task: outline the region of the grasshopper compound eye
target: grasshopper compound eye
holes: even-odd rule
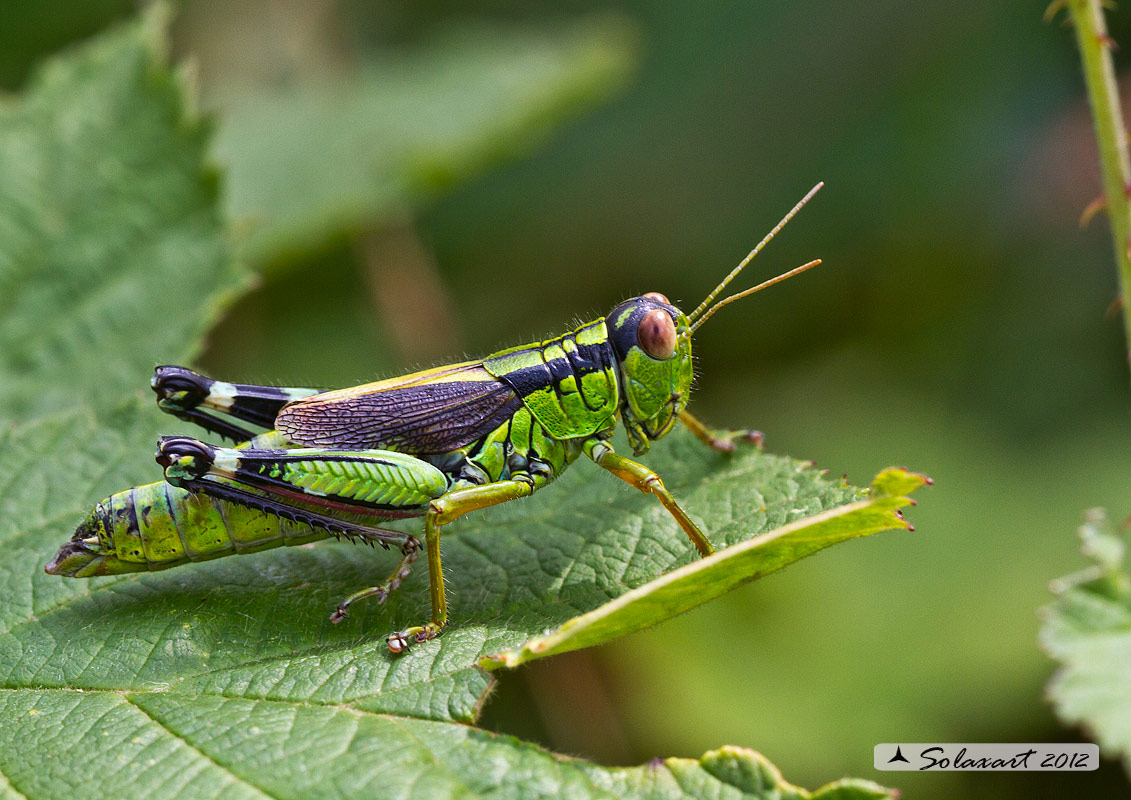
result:
[[[641,320],[637,329],[637,339],[640,346],[650,357],[659,360],[666,360],[675,354],[677,347],[677,340],[675,324],[669,314],[662,310],[657,309],[647,313]]]
[[[643,297],[658,301],[671,306],[671,303],[667,297],[661,293],[657,292],[649,292],[642,295]]]

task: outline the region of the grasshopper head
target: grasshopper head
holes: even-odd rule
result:
[[[722,281],[689,316],[673,306],[664,295],[653,292],[625,301],[613,309],[605,320],[619,365],[622,398],[620,413],[630,440],[638,456],[648,450],[651,442],[669,432],[686,405],[693,377],[691,339],[694,332],[720,308],[809,269],[822,262],[814,260],[751,288],[715,302],[719,294],[823,185],[819,182]]]
[[[630,440],[638,456],[647,451],[652,440],[665,435],[672,427],[687,403],[693,377],[691,339],[694,332],[720,308],[816,266],[821,260],[811,261],[750,288],[715,302],[720,293],[823,185],[819,182],[803,198],[722,281],[689,316],[673,306],[664,295],[654,292],[630,299],[615,307],[605,320],[619,366],[622,397],[620,413]]]
[[[637,455],[647,451],[651,441],[664,435],[673,427],[678,416],[687,404],[693,376],[690,325],[687,316],[660,294],[652,292],[623,302],[614,308],[606,318],[610,337],[618,361],[622,394],[621,413],[628,435]]]

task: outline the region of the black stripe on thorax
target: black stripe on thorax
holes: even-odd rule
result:
[[[543,360],[541,364],[524,367],[506,372],[503,379],[512,386],[517,393],[524,398],[529,395],[547,388],[551,382],[553,376]],[[536,352],[533,348],[529,352]]]
[[[555,387],[560,389],[560,384],[568,378],[572,377],[576,377],[575,372],[568,358],[546,358],[546,352],[544,348],[542,352],[543,359],[549,371]]]
[[[583,345],[577,344],[575,351],[567,351],[567,356],[571,363],[574,373],[580,376],[605,369],[612,361],[612,353],[611,346],[607,341],[600,344],[587,344]]]
[[[612,345],[607,339],[599,344],[579,345],[577,353],[568,353],[571,361],[574,365],[574,371],[578,377],[578,388],[583,401],[589,409],[594,410],[605,407],[608,403],[607,398],[594,401],[586,394],[585,385],[580,377],[590,374],[607,371],[613,384],[612,391],[619,391],[619,371],[615,366],[615,357]]]
[[[612,346],[608,341],[598,344],[576,345],[572,333],[546,342],[540,346],[523,351],[538,354],[542,363],[507,372],[504,379],[523,397],[556,384],[571,376],[577,378],[580,390],[582,376],[612,367],[614,362]],[[566,355],[565,359],[559,358],[545,359],[545,349],[555,345],[562,348]],[[574,344],[574,348],[562,347],[563,342],[568,339]]]

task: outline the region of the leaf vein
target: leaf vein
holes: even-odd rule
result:
[[[177,740],[183,743],[188,749],[197,754],[204,760],[212,764],[233,782],[244,786],[270,800],[283,800],[278,796],[274,795],[242,778],[227,766],[222,764],[189,741],[186,737],[174,731],[151,714],[144,708],[133,700],[128,693],[116,693],[128,704],[135,709],[161,729]]]

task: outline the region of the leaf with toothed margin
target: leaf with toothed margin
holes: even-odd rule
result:
[[[1070,724],[1082,724],[1100,745],[1105,754],[1122,756],[1125,767],[1131,773],[1131,602],[1131,579],[1125,566],[1129,541],[1113,529],[1102,510],[1094,509],[1086,513],[1085,523],[1079,530],[1083,551],[1095,564],[1086,570],[1053,582],[1052,588],[1057,600],[1044,609],[1040,640],[1046,652],[1060,663],[1060,668],[1049,683],[1047,691],[1060,718]]]
[[[79,581],[44,574],[42,567],[95,499],[158,476],[150,457],[156,432],[178,424],[135,398],[118,406],[118,399],[144,386],[152,363],[185,354],[223,296],[239,286],[201,154],[204,138],[161,55],[154,16],[53,61],[26,96],[0,109],[17,122],[0,132],[0,278],[5,317],[0,327],[0,401],[25,418],[0,429],[0,797],[49,798],[69,795],[180,798],[420,797],[486,795],[505,797],[726,797],[848,800],[891,796],[873,783],[841,781],[812,794],[788,784],[758,753],[733,747],[630,769],[603,768],[451,721],[474,722],[492,677],[477,665],[483,657],[518,649],[532,638],[695,562],[695,553],[663,509],[593,467],[581,464],[533,499],[454,524],[444,545],[453,621],[445,635],[396,658],[385,648],[384,632],[421,620],[429,603],[425,575],[415,574],[386,606],[362,606],[341,626],[329,624],[328,613],[342,596],[386,573],[394,555],[327,542],[156,572]],[[718,544],[745,553],[750,539],[816,515],[850,516],[858,503],[881,503],[801,462],[752,450],[724,457],[682,433],[659,443],[649,460]],[[90,181],[41,181],[22,159],[37,146],[51,151],[38,162],[67,177],[101,165]],[[149,262],[126,258],[110,273],[93,228],[108,241],[143,246]],[[53,321],[47,343],[36,343],[8,319]],[[178,302],[124,302],[152,290],[152,271]],[[770,568],[727,556],[711,567],[733,577],[736,568]],[[28,387],[39,387],[48,402],[31,418]],[[125,336],[117,322],[124,317],[154,337]],[[887,474],[888,495],[902,495],[905,473]],[[163,337],[166,330],[182,333],[175,345]],[[19,187],[32,193],[16,203]]]
[[[846,540],[894,528],[911,529],[898,510],[914,501],[905,496],[929,481],[924,476],[893,468],[878,474],[867,498],[810,516],[737,543],[706,558],[693,561],[567,622],[555,630],[532,638],[517,648],[486,656],[478,662],[486,669],[515,667],[530,660],[595,645],[650,627],[827,547]]]

